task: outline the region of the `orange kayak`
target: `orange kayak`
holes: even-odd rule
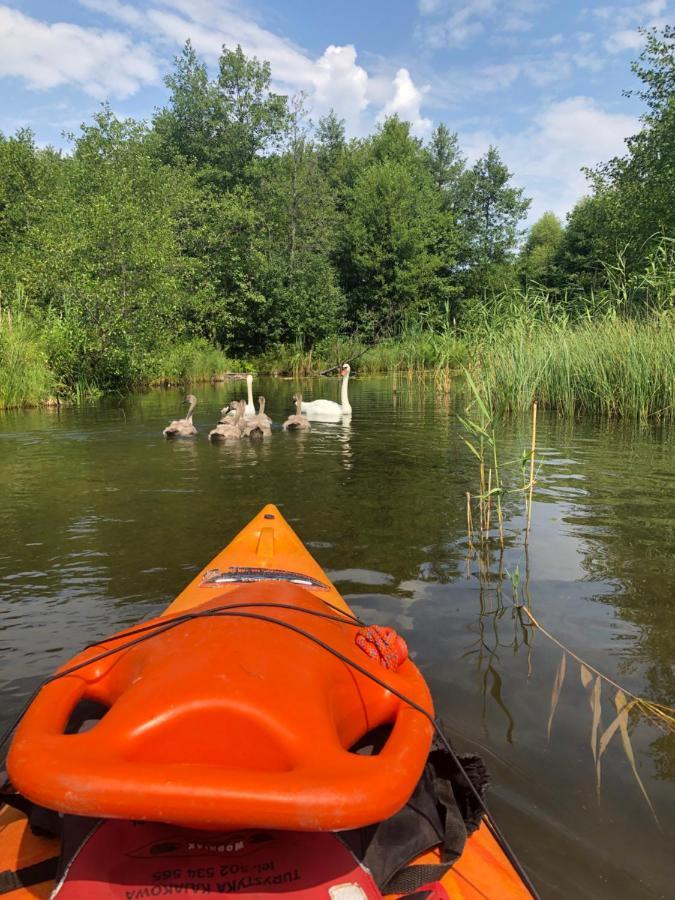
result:
[[[157,846],[167,847],[166,834],[189,836],[190,852],[254,853],[240,848],[284,834],[284,853],[302,854],[304,845],[321,854],[321,835],[358,834],[399,814],[421,783],[434,733],[433,704],[424,679],[407,655],[406,644],[389,629],[370,628],[358,620],[275,506],[269,504],[201,571],[160,616],[88,647],[45,683],[17,726],[6,761],[12,791],[34,808],[112,825],[107,833],[123,843],[123,823],[133,824],[137,843],[145,826]],[[430,871],[440,898],[523,898],[533,896],[485,816],[462,844],[459,858],[442,868],[445,850],[441,842],[404,861],[407,871]],[[55,877],[48,864],[61,852],[61,838],[38,836],[17,804],[0,806],[0,892],[12,900],[51,896]],[[190,883],[194,893],[240,892],[267,897],[274,879],[251,878],[252,866],[275,866],[251,856],[235,865],[249,880]],[[362,897],[375,896],[367,860],[349,882],[328,888],[331,900],[341,900],[349,884]],[[139,897],[191,892],[170,882],[136,887],[119,896]],[[85,897],[93,874],[81,877],[79,890],[59,883],[55,896]],[[307,895],[299,876],[298,897]],[[371,740],[376,749],[358,750]],[[312,891],[320,875],[311,874]],[[361,875],[369,886],[357,888]],[[276,891],[293,892],[286,883]]]

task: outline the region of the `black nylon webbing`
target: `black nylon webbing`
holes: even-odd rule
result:
[[[0,895],[11,893],[21,888],[29,887],[55,878],[60,857],[50,857],[39,862],[16,870],[7,870],[0,872]]]
[[[386,884],[386,893],[409,894],[416,892],[424,885],[441,880],[451,867],[449,864],[432,864],[410,865],[396,873]]]

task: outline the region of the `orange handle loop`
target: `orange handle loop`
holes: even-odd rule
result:
[[[82,815],[162,821],[204,828],[264,827],[315,831],[355,828],[387,818],[407,801],[421,774],[431,742],[432,724],[420,713],[310,640],[269,622],[213,617],[192,620],[115,656],[104,666],[94,664],[44,687],[18,728],[7,762],[11,779],[24,796],[50,808]],[[354,642],[354,626],[310,617],[294,610],[268,610],[275,618],[296,624],[382,679],[380,664],[366,660]],[[227,595],[228,602],[272,600],[322,610],[322,602],[303,587],[288,585],[243,585]],[[409,660],[397,670],[385,673],[390,685],[432,713],[428,688]],[[72,736],[62,733],[70,715],[82,698],[97,699],[110,709],[93,729]],[[365,756],[350,752],[350,747],[371,729],[386,724],[392,729],[379,755]]]

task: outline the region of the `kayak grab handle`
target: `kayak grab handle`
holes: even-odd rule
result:
[[[99,663],[84,665],[77,673],[45,684],[18,728],[7,760],[11,782],[28,799],[54,810],[88,816],[159,821],[200,828],[263,827],[309,831],[356,828],[384,820],[406,804],[423,771],[431,743],[432,721],[393,692],[404,696],[434,715],[428,688],[412,661],[406,660],[381,683],[381,664],[367,657],[355,644],[353,623],[302,613],[326,610],[323,601],[307,589],[289,582],[241,584],[199,607],[205,612]],[[63,734],[75,706],[84,698],[104,704],[108,711],[90,730],[77,734]],[[378,755],[365,756],[349,751],[365,734],[383,724],[392,728]],[[274,608],[264,614],[222,608],[224,596],[230,604],[265,603]],[[358,671],[358,667],[378,673],[380,683]],[[220,606],[222,614],[207,616],[209,608]],[[355,662],[356,669],[346,664],[338,655]],[[112,647],[121,636],[105,641]]]

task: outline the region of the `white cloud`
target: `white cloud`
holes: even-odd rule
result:
[[[441,5],[442,0],[418,0],[418,9],[422,15],[429,15],[437,11]]]
[[[142,24],[143,19],[143,15],[141,11],[118,0],[79,0],[80,5],[92,11],[103,13],[129,26],[138,26]]]
[[[522,72],[528,80],[538,87],[544,87],[560,83],[569,77],[572,72],[572,68],[569,55],[565,52],[558,51],[545,56],[525,59],[522,64]]]
[[[483,92],[489,92],[504,89],[510,87],[521,74],[521,66],[514,62],[484,66],[475,73],[475,78],[473,73],[470,79],[477,90]]]
[[[574,65],[580,68],[596,70],[602,67],[603,62],[590,54],[570,54],[564,51],[557,51],[544,54],[517,57],[509,62],[477,67],[469,71],[461,70],[446,72],[443,77],[434,79],[431,101],[434,106],[456,106],[469,103],[479,96],[509,89],[520,79],[530,83],[538,88],[548,88],[554,85],[559,85],[572,75]]]
[[[426,89],[416,88],[407,70],[400,70],[394,75],[370,74],[357,61],[357,49],[351,44],[340,46],[330,44],[316,60],[288,39],[264,28],[249,16],[243,14],[228,0],[155,0],[143,9],[120,0],[80,0],[81,4],[105,13],[118,21],[140,30],[155,44],[174,51],[190,38],[197,52],[211,64],[216,62],[223,44],[233,47],[240,43],[245,53],[270,62],[275,87],[284,92],[306,91],[313,114],[321,115],[333,108],[338,116],[345,119],[350,132],[358,134],[366,132],[370,124],[364,116],[370,108],[386,107],[411,120],[416,131],[421,134],[430,129],[430,121],[421,114],[421,105]]]
[[[118,23],[118,29],[93,28],[67,23],[49,24],[0,4],[0,76],[18,76],[29,89],[40,90],[69,85],[99,99],[128,97],[144,86],[159,84],[174,54],[189,37],[198,53],[213,67],[224,45],[231,47],[240,44],[246,54],[270,62],[275,89],[290,93],[306,91],[315,117],[333,108],[352,134],[367,133],[378,110],[394,111],[411,120],[417,133],[425,134],[432,124],[420,111],[427,88],[417,88],[407,70],[369,72],[357,62],[357,51],[353,45],[329,45],[317,59],[290,40],[263,27],[231,0],[112,0],[79,0],[80,5]],[[434,0],[425,0],[431,9]]]
[[[421,88],[416,87],[407,68],[401,68],[397,71],[394,81],[394,94],[387,102],[378,116],[378,120],[382,120],[388,116],[396,114],[402,119],[411,122],[414,132],[421,137],[426,137],[432,130],[432,120],[421,115],[421,106],[424,96],[429,90],[428,85]]]
[[[534,221],[549,208],[562,218],[588,190],[586,179],[581,170],[581,166],[591,166],[625,152],[624,140],[636,132],[639,126],[637,119],[628,115],[606,112],[590,97],[579,96],[553,103],[540,111],[524,131],[517,133],[496,134],[485,131],[462,135],[462,143],[472,160],[484,153],[490,143],[497,145],[514,176],[514,184],[526,187],[527,194],[534,197],[529,220]]]
[[[571,56],[576,66],[580,69],[585,69],[589,71],[596,72],[600,71],[606,65],[606,59],[592,52],[585,51],[582,53],[576,53]]]
[[[332,108],[339,117],[345,119],[351,132],[359,129],[359,118],[368,105],[369,78],[367,72],[356,63],[357,53],[353,45],[338,47],[331,44],[316,62],[313,80],[315,89],[312,100],[315,107],[322,111],[327,111]]]
[[[436,49],[463,45],[471,38],[483,31],[484,26],[481,20],[495,12],[497,5],[496,0],[471,0],[460,4],[452,4],[454,8],[452,12],[441,20],[425,25],[417,30],[417,36],[424,44],[431,48]],[[445,10],[444,6],[437,3],[433,11]]]
[[[645,40],[639,32],[639,31],[631,29],[624,29],[615,32],[608,37],[604,43],[605,49],[610,53],[619,53],[628,50],[635,50],[641,48]]]
[[[473,38],[484,32],[488,24],[498,32],[512,33],[530,31],[534,25],[534,14],[545,4],[547,0],[420,0],[417,7],[427,20],[435,16],[435,21],[425,21],[417,27],[416,34],[421,43],[432,49],[463,46]]]
[[[667,19],[662,17],[668,6],[668,0],[647,0],[643,3],[632,3],[628,6],[600,7],[594,10],[595,14],[602,19],[610,21],[614,29],[605,40],[603,45],[606,51],[611,54],[615,54],[627,51],[635,51],[641,49],[644,43],[644,39],[637,28],[661,28],[667,23]]]
[[[638,8],[641,15],[650,16],[660,16],[666,9],[668,4],[667,0],[649,0],[638,7]]]
[[[154,55],[148,47],[119,32],[109,30],[86,28],[67,23],[47,24],[5,6],[0,6],[0,75],[21,78],[30,89],[42,90],[68,84],[74,84],[93,97],[103,99],[109,96],[123,98],[133,94],[143,85],[159,82],[159,69]]]

